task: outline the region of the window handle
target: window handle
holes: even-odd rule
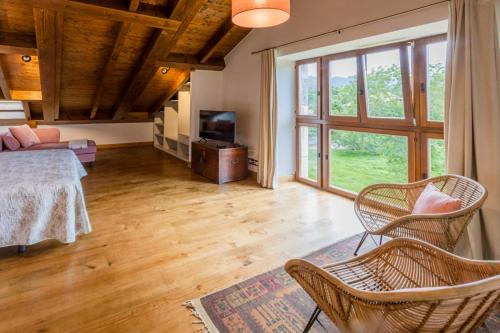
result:
[[[362,96],[364,95],[364,89],[360,88],[359,91],[359,95]]]
[[[426,91],[426,85],[425,83],[421,83],[420,86],[420,88],[421,92],[425,93]]]

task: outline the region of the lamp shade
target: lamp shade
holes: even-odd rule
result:
[[[287,21],[290,16],[290,0],[232,0],[232,19],[233,23],[239,26],[249,28],[260,28],[269,27],[281,24]]]

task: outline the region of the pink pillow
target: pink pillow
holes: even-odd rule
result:
[[[446,194],[441,192],[430,182],[425,188],[418,198],[413,209],[412,214],[435,214],[448,213],[456,211],[461,208],[461,200],[452,197]]]
[[[4,144],[7,149],[14,151],[18,150],[20,148],[20,144],[18,140],[9,132],[5,134],[2,139]]]
[[[56,143],[60,142],[60,132],[58,128],[35,128],[31,130],[36,134],[39,139],[41,143]]]
[[[23,148],[28,148],[36,144],[41,144],[40,140],[33,131],[28,125],[21,125],[23,126],[18,126],[9,128],[10,131],[15,138],[19,141]]]
[[[3,149],[3,138],[2,140],[3,135],[0,134],[0,153]]]

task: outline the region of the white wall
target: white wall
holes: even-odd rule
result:
[[[254,30],[225,58],[226,67],[223,73],[223,106],[225,110],[235,110],[238,114],[238,123],[237,134],[240,142],[249,146],[251,155],[257,156],[259,128],[260,93],[260,55],[252,55],[251,52],[349,26],[434,3],[436,0],[415,0],[411,1],[391,0],[352,0],[348,1],[314,0],[292,0],[291,19],[283,25],[266,29]],[[448,14],[447,5],[441,5],[436,7],[371,24],[359,28],[347,30],[343,34],[328,35],[278,49],[281,54],[289,54],[384,33],[446,19]],[[285,125],[290,123],[290,116],[293,112],[293,90],[288,86],[291,95],[287,99],[280,97],[278,101],[285,104],[279,105],[279,120],[285,122],[278,126],[278,146],[278,175],[289,175],[295,167],[290,162],[290,148],[293,148],[294,135]],[[279,75],[283,78],[290,75],[289,71],[285,70]],[[282,83],[279,89],[283,92],[283,81],[278,78]]]
[[[56,127],[60,129],[62,141],[87,138],[95,141],[97,145],[114,144],[145,142],[151,142],[153,139],[153,124],[150,122],[144,122],[140,123],[115,123],[93,124],[64,125],[48,126],[40,125],[39,128],[48,127]]]
[[[222,89],[223,73],[218,71],[209,71],[197,70],[191,73],[191,137],[197,139],[198,139],[199,129],[199,110],[222,110],[223,106],[223,93]]]
[[[278,176],[282,176],[293,175],[295,171],[295,119],[295,102],[293,93],[295,89],[295,61],[289,60],[278,60],[277,67],[277,82],[278,104],[277,144],[277,172]]]

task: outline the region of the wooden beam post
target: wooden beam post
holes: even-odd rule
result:
[[[54,10],[41,8],[33,8],[34,13],[36,37],[39,54],[40,77],[42,94],[42,100],[44,120],[51,121],[59,117],[60,88],[61,78],[62,50],[63,24],[63,14]]]
[[[199,53],[198,53],[197,57],[198,57],[200,63],[204,63],[208,61],[212,56],[222,42],[225,36],[230,33],[235,26],[232,22],[231,17],[226,20],[223,24],[214,34]]]
[[[181,24],[175,33],[170,37],[167,31],[164,30],[155,32],[148,45],[147,50],[138,68],[138,70],[132,78],[120,99],[119,103],[114,109],[114,114],[113,119],[118,120],[124,118],[132,108],[136,101],[142,94],[158,69],[157,62],[160,57],[167,57],[175,46],[177,42],[188,28],[191,22],[204,4],[206,0],[190,0],[186,6],[186,9],[182,12],[183,16]],[[174,15],[180,15],[177,7],[184,2],[179,1],[174,11]]]
[[[126,38],[131,25],[131,23],[127,22],[120,22],[119,25],[113,48],[106,62],[103,70],[99,79],[97,87],[93,100],[91,110],[90,119],[95,119],[96,115],[98,111],[99,105],[100,100],[105,89],[105,84],[106,80],[112,73],[114,69],[119,55]],[[141,0],[131,0],[129,6],[129,11],[134,12],[138,9]]]
[[[25,113],[26,120],[31,120],[31,112],[29,104],[29,102],[25,101],[22,102],[23,107],[24,115]]]
[[[13,99],[12,98],[10,91],[10,87],[7,81],[6,77],[2,64],[0,64],[0,89],[2,92],[4,99],[9,100]]]

